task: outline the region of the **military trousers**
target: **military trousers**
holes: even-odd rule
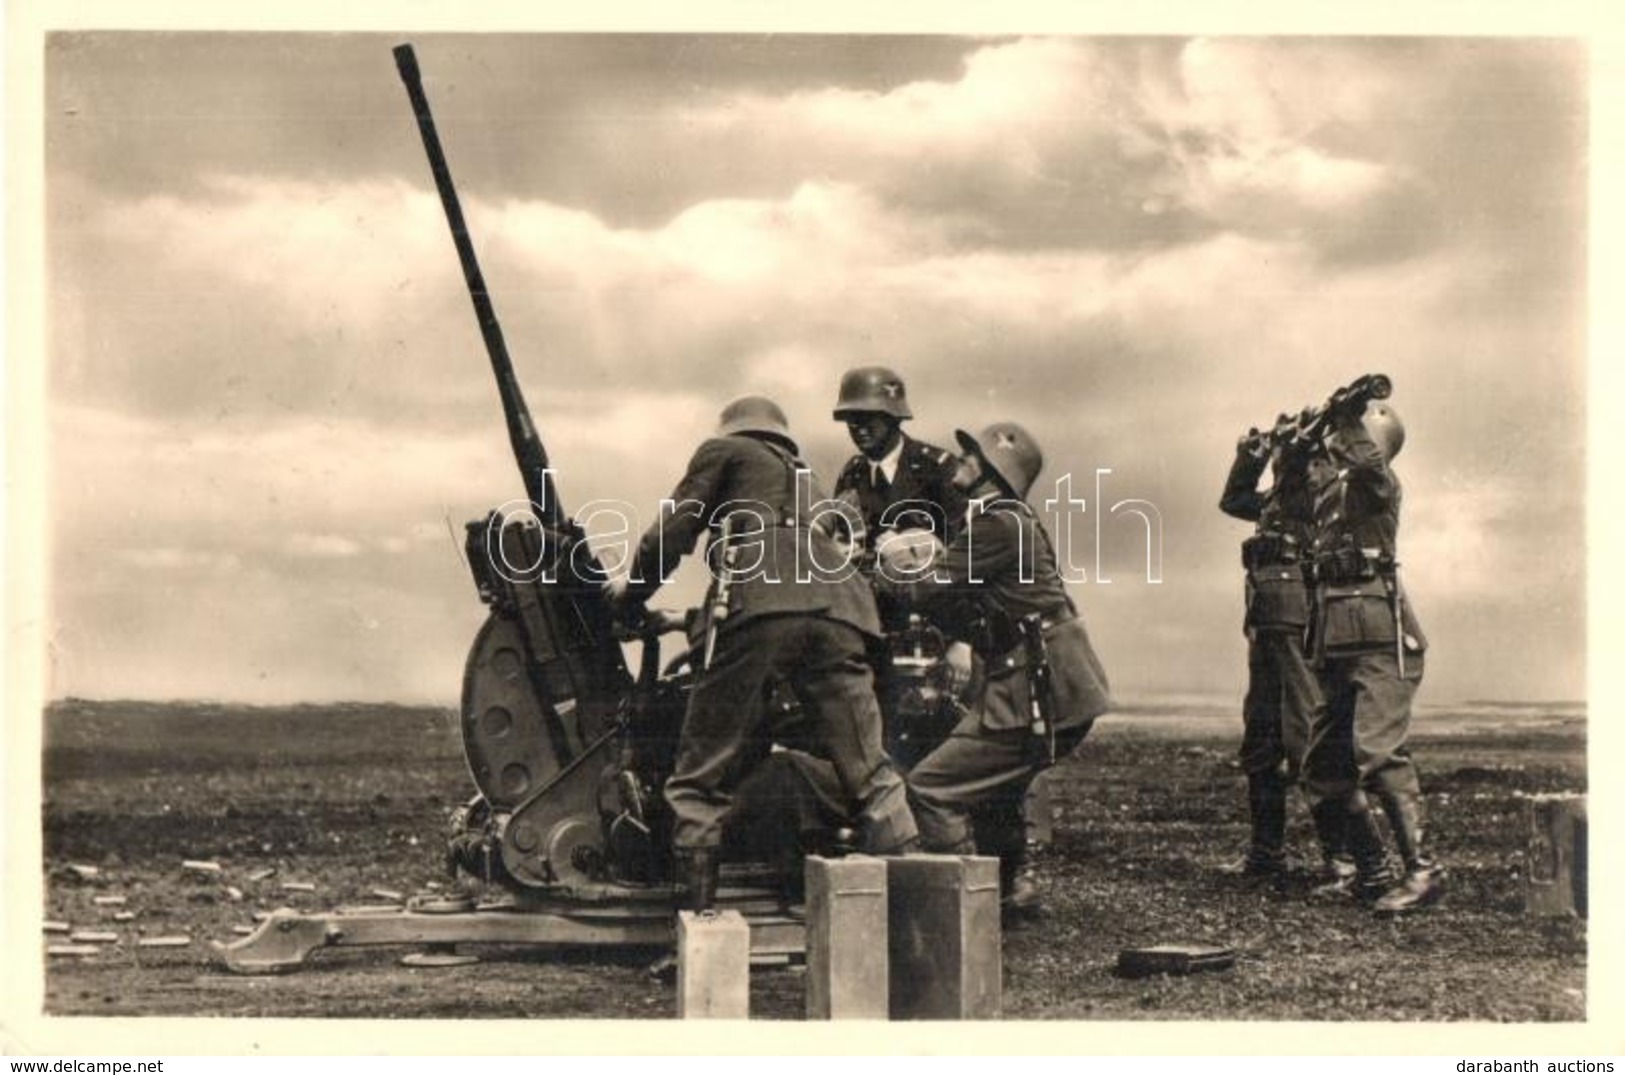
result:
[[[974,817],[1015,827],[1015,833],[991,834],[997,843],[1024,841],[1022,803],[1034,778],[1047,767],[1047,760],[1035,755],[1032,731],[1025,727],[987,728],[979,712],[968,712],[941,745],[909,771],[908,782],[923,849],[928,851],[965,854],[976,850]],[[1086,737],[1091,721],[1056,729],[1056,757],[1066,757]]]
[[[691,694],[681,730],[674,770],[664,789],[674,816],[673,843],[679,848],[717,847],[723,840],[723,819],[743,778],[767,756],[788,715],[769,709],[769,685],[779,680],[788,685],[800,705],[795,737],[829,762],[860,823],[866,851],[888,854],[914,839],[917,831],[903,780],[883,750],[881,716],[861,632],[850,625],[815,614],[789,613],[751,618],[721,633],[711,666],[702,673]]]
[[[1350,802],[1359,792],[1372,791],[1388,795],[1420,795],[1419,779],[1408,746],[1413,696],[1424,675],[1424,654],[1407,652],[1402,675],[1397,655],[1390,649],[1324,657],[1318,670],[1323,700],[1312,723],[1304,774],[1305,787],[1313,803],[1331,800]]]
[[[1287,780],[1297,780],[1308,751],[1311,725],[1321,704],[1321,689],[1314,671],[1305,656],[1302,629],[1255,629],[1248,645],[1249,682],[1243,705],[1244,731],[1238,759],[1244,772],[1251,776],[1278,770],[1284,763]]]

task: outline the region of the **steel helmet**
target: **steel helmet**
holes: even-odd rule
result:
[[[844,420],[852,413],[883,413],[900,420],[912,418],[902,379],[893,371],[883,367],[871,366],[852,369],[843,376],[836,405],[833,413],[836,420]]]
[[[1012,495],[1023,500],[1042,469],[1044,462],[1042,452],[1034,438],[1021,425],[1011,422],[996,422],[986,427],[975,437],[963,430],[956,430],[956,438],[963,449],[977,456],[987,471]]]
[[[738,398],[727,404],[722,410],[717,431],[718,436],[752,433],[777,437],[787,443],[793,451],[798,449],[791,434],[785,414],[776,403],[764,396],[751,395]]]
[[[1361,421],[1367,432],[1382,451],[1385,462],[1391,462],[1399,453],[1405,443],[1405,431],[1402,421],[1392,407],[1385,401],[1371,400],[1367,405]]]
[[[1402,422],[1391,406],[1383,401],[1371,400],[1366,405],[1360,419],[1361,426],[1377,447],[1386,463],[1395,458],[1404,444],[1405,432]],[[1347,457],[1347,447],[1342,433],[1335,428],[1323,435],[1322,446],[1332,458],[1343,458]]]

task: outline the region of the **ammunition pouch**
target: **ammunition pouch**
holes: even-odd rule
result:
[[[1397,566],[1390,553],[1371,552],[1350,546],[1344,546],[1316,558],[1310,566],[1309,577],[1314,584],[1321,586],[1339,587],[1356,586],[1381,579],[1392,580]]]
[[[1317,613],[1316,628],[1317,652],[1329,655],[1372,650],[1393,649],[1397,639],[1397,628],[1390,579],[1375,578],[1369,580],[1335,584],[1322,583],[1316,592]]]
[[[1293,535],[1266,531],[1246,539],[1241,546],[1242,566],[1250,571],[1256,568],[1286,564],[1296,564],[1300,559],[1300,543]]]
[[[1251,629],[1302,630],[1309,622],[1309,597],[1300,564],[1275,564],[1250,569],[1247,576],[1247,597],[1246,626]]]

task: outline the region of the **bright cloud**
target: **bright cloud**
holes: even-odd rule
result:
[[[1230,686],[1240,673],[1230,649],[1201,656],[1212,630],[1235,626],[1234,525],[1213,509],[1235,435],[1368,370],[1393,375],[1412,437],[1401,463],[1410,496],[1402,542],[1424,613],[1473,632],[1474,605],[1554,529],[1577,540],[1583,507],[1580,240],[1566,55],[1514,43],[1474,51],[1439,42],[1052,38],[967,43],[955,76],[710,82],[703,70],[630,99],[592,74],[555,108],[486,115],[450,114],[480,163],[463,204],[512,354],[571,509],[599,499],[651,512],[729,397],[759,390],[780,399],[809,459],[828,476],[852,448],[829,412],[842,369],[880,361],[907,376],[920,436],[947,444],[953,427],[1016,416],[1041,433],[1053,477],[1112,467],[1113,495],[1155,502],[1167,532],[1163,589],[1128,586],[1145,533],[1107,527],[1105,560],[1125,584],[1086,595],[1103,653],[1120,656],[1128,690]],[[146,659],[90,660],[133,639],[178,655],[218,635],[222,616],[244,637],[220,667],[388,696],[403,665],[416,685],[455,680],[464,628],[478,617],[461,559],[462,522],[520,494],[481,343],[438,203],[406,129],[379,126],[372,98],[327,120],[324,169],[293,168],[235,127],[176,188],[119,186],[90,168],[52,174],[51,452],[56,604],[70,676],[141,685]],[[551,133],[591,149],[571,181],[601,197],[551,198],[521,176]],[[1568,608],[1584,593],[1584,579],[1554,567],[1540,601]],[[1572,652],[1584,622],[1556,619],[1541,646]],[[1537,523],[1514,509],[1537,495],[1554,509]],[[533,101],[519,81],[484,92]],[[1480,634],[1481,647],[1535,646]],[[526,43],[504,42],[514,72]]]

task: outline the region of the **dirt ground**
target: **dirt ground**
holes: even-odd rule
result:
[[[650,949],[479,947],[480,963],[448,969],[401,966],[402,947],[325,950],[292,975],[244,978],[215,965],[209,940],[234,941],[258,911],[379,903],[378,888],[412,895],[443,881],[440,844],[447,811],[470,793],[452,711],[384,706],[257,708],[65,701],[48,711],[44,768],[45,920],[116,935],[90,956],[47,956],[45,1006],[49,1015],[660,1018],[675,1015],[674,989],[646,976]],[[1579,1021],[1585,1018],[1586,933],[1583,919],[1535,917],[1522,912],[1525,796],[1586,790],[1583,708],[1480,706],[1422,713],[1414,742],[1433,818],[1434,849],[1450,870],[1446,903],[1417,917],[1382,922],[1353,906],[1310,902],[1300,876],[1279,890],[1226,879],[1215,868],[1244,845],[1243,780],[1233,761],[1240,720],[1220,709],[1138,710],[1110,716],[1055,774],[1056,837],[1039,858],[1045,913],[1005,933],[1004,1015],[1018,1019]],[[1112,970],[1121,948],[1178,941],[1231,945],[1239,955],[1232,970],[1184,977],[1120,978]],[[794,967],[752,973],[752,1017],[791,1020],[804,1016],[804,974]],[[1312,837],[1302,804],[1293,806],[1292,848],[1307,853]],[[139,939],[184,935],[183,947],[145,947]],[[218,862],[218,874],[183,868],[186,859]],[[69,943],[67,934],[46,934],[41,943]]]

